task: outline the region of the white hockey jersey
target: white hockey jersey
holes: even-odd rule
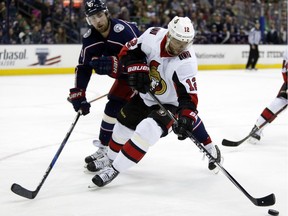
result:
[[[179,106],[178,98],[180,93],[193,102],[196,108],[198,103],[197,94],[196,76],[198,68],[196,56],[192,46],[187,47],[179,56],[170,56],[164,49],[167,38],[166,34],[168,30],[163,28],[153,27],[146,30],[138,39],[134,39],[134,41],[126,46],[127,46],[130,51],[141,45],[141,50],[147,55],[147,63],[150,68],[151,87],[158,99],[164,104],[170,104],[175,106]],[[140,95],[146,105],[151,106],[157,104],[149,95],[140,93]]]

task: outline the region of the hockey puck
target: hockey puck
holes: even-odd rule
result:
[[[268,212],[268,214],[275,216],[278,216],[279,215],[279,211],[273,209],[269,209]]]

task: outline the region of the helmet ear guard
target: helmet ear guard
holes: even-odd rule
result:
[[[92,24],[87,16],[85,18],[87,23],[88,23],[89,26],[92,26]]]
[[[170,37],[172,37],[182,42],[192,43],[193,40],[195,35],[195,31],[193,25],[191,21],[188,17],[180,17],[176,16],[169,22],[168,27],[169,38]]]

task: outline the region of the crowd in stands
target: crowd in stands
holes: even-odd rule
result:
[[[112,17],[121,19],[137,23],[141,31],[153,26],[166,27],[169,22],[175,15],[182,16],[188,16],[193,22],[196,33],[194,44],[248,44],[248,33],[253,26],[255,21],[263,17],[264,22],[261,22],[262,40],[263,44],[287,44],[287,1],[265,0],[173,0],[106,0],[109,11]],[[53,0],[0,0],[0,44],[56,44],[81,43],[81,39],[88,27],[85,17],[83,8],[83,4],[73,4],[73,1]]]

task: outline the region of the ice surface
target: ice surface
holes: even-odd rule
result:
[[[198,148],[190,140],[178,141],[175,135],[171,133],[150,149],[142,161],[131,169],[121,174],[110,184],[103,188],[89,189],[93,174],[83,173],[84,158],[96,150],[91,141],[97,138],[106,98],[93,102],[90,115],[81,116],[72,134],[59,158],[35,200],[25,199],[11,192],[10,187],[15,182],[30,190],[35,190],[75,118],[76,114],[66,99],[74,81],[74,75],[56,75],[0,77],[0,195],[0,211],[3,216],[145,216],[249,216],[267,216],[269,208],[277,209],[281,215],[287,216],[288,173],[287,168],[288,130],[287,111],[283,113],[270,125],[265,130],[261,143],[253,145],[246,142],[235,148],[221,146],[222,139],[240,140],[247,135],[261,112],[275,97],[283,82],[280,69],[269,69],[255,72],[246,72],[241,70],[209,71],[200,71],[198,75],[199,113],[214,142],[219,145],[225,160],[223,166],[251,195],[258,198],[275,192],[277,202],[273,207],[257,207],[221,173],[214,175],[207,168],[207,159],[203,160]],[[113,80],[104,76],[92,75],[87,94],[89,100],[107,93]]]

